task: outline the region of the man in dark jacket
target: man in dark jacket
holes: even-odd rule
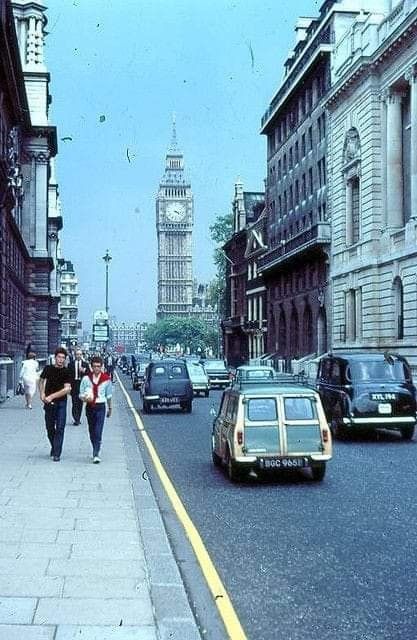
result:
[[[51,446],[51,456],[55,462],[59,462],[62,450],[66,419],[67,396],[71,391],[71,380],[69,371],[65,364],[67,351],[61,347],[55,350],[55,364],[45,366],[40,376],[39,384],[40,398],[44,405],[46,430]]]
[[[71,378],[71,387],[72,409],[73,425],[80,425],[83,403],[79,396],[79,390],[82,377],[87,374],[90,370],[88,362],[84,360],[82,350],[77,348],[75,351],[74,358],[70,362],[68,367]]]

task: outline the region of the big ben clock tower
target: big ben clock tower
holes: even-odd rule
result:
[[[172,141],[166,156],[165,172],[160,184],[156,202],[156,224],[158,243],[158,298],[157,315],[158,319],[170,316],[188,317],[192,310],[193,281],[192,270],[193,198],[190,183],[185,179],[183,155],[177,145],[175,121],[173,127]]]

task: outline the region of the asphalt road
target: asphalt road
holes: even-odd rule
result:
[[[195,398],[192,414],[185,414],[173,408],[158,411],[142,416],[148,433],[188,512],[201,535],[231,598],[239,618],[250,640],[415,640],[417,636],[417,499],[417,441],[404,442],[395,434],[385,432],[378,436],[358,437],[351,441],[335,443],[333,460],[329,464],[323,483],[314,483],[305,475],[278,477],[233,484],[211,462],[210,443],[211,427],[210,406],[219,404],[221,392],[211,392],[209,399]],[[133,393],[135,403],[139,408],[138,393]]]

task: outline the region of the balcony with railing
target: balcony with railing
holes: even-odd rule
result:
[[[232,329],[243,328],[245,323],[245,316],[241,315],[239,316],[233,316],[223,320],[223,327],[226,329]]]
[[[298,256],[316,246],[326,245],[330,243],[331,235],[330,222],[319,222],[286,242],[282,242],[277,246],[269,251],[259,259],[258,266],[258,271],[264,272],[270,269],[274,268],[278,265],[283,263],[296,255]]]

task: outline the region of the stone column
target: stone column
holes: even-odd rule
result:
[[[346,213],[345,211],[346,219],[346,245],[349,246],[353,243],[353,236],[352,213],[352,205],[353,201],[352,194],[352,183],[349,179],[346,183]]]
[[[402,227],[404,223],[403,208],[403,183],[402,160],[402,114],[401,109],[402,93],[391,92],[387,99],[387,221],[388,227]]]
[[[411,153],[410,162],[411,192],[411,199],[410,216],[413,220],[417,218],[417,67],[413,66],[406,74],[406,78],[410,84],[410,113],[411,135]]]

